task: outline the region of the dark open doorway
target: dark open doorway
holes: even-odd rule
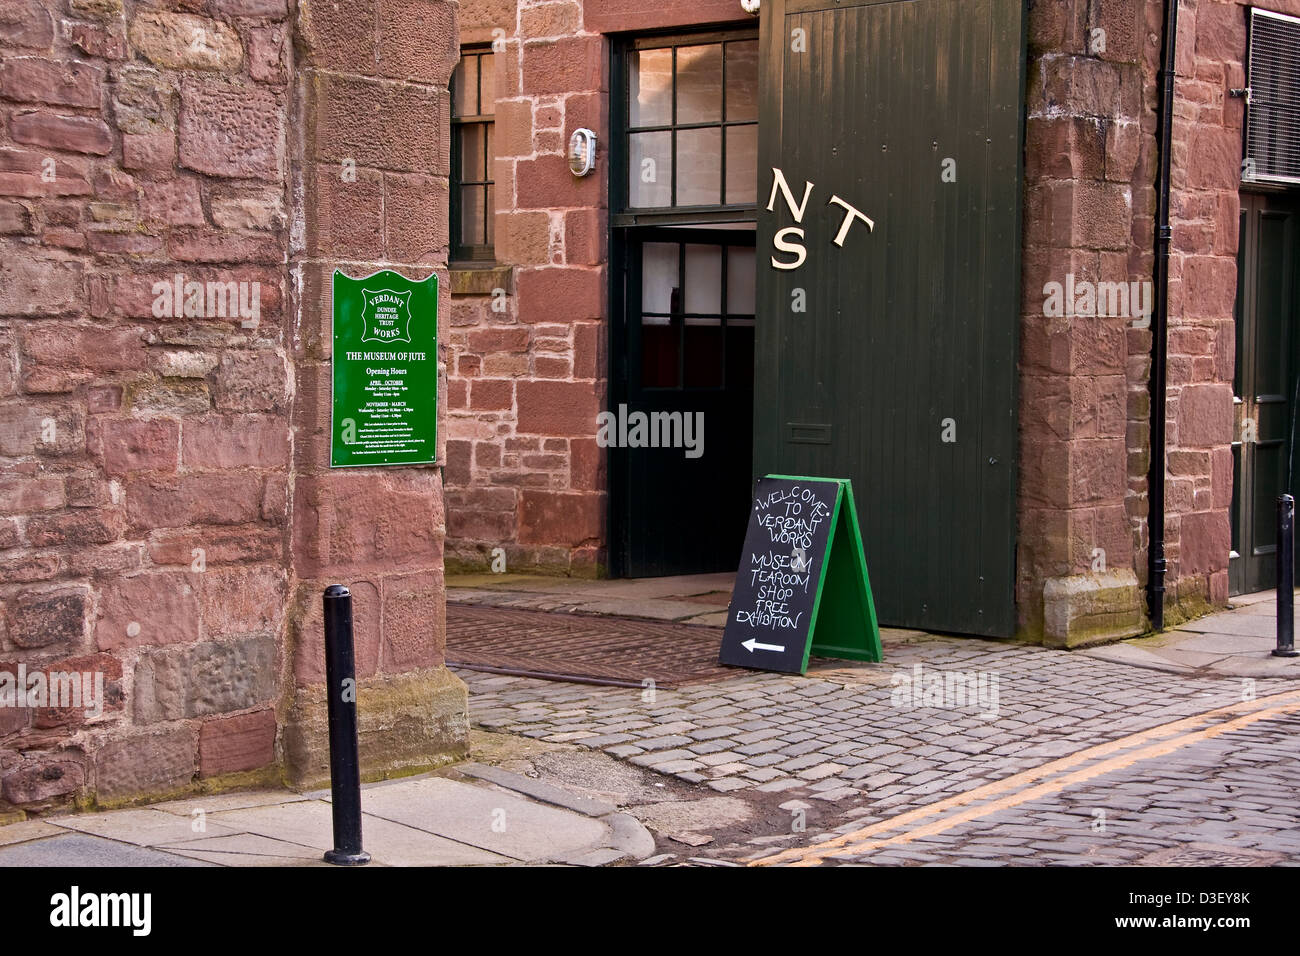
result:
[[[611,497],[610,564],[614,576],[641,577],[734,569],[744,531],[751,475],[755,298],[754,228],[756,220],[758,45],[754,31],[726,31],[682,36],[638,38],[616,47],[612,68],[611,127],[611,427],[607,435]]]

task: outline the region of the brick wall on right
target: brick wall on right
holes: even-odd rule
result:
[[[1022,636],[1073,644],[1145,630],[1144,593],[1147,578],[1151,328],[1139,316],[1057,316],[1046,314],[1044,288],[1051,281],[1150,282],[1153,267],[1158,81],[1163,3],[1138,4],[1115,1],[1030,4],[1024,236],[1024,293],[1021,356],[1021,475],[1017,595]],[[1234,329],[1243,102],[1228,91],[1244,85],[1247,7],[1234,0],[1185,0],[1180,4],[1172,155],[1166,506],[1167,624],[1226,603],[1231,532]],[[1275,3],[1279,12],[1300,12],[1296,0]]]

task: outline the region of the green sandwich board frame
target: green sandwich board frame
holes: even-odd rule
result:
[[[800,673],[805,673],[810,656],[877,662],[883,661],[883,651],[850,479],[833,479],[810,476],[769,475],[774,479],[815,482],[836,482],[838,486],[825,558],[822,563]]]
[[[779,672],[805,674],[810,656],[877,662],[883,661],[883,652],[850,479],[768,474],[763,479],[820,486],[834,485],[834,499],[825,543],[805,631],[801,656],[787,656],[768,665],[751,663],[755,658],[738,653],[737,648],[744,647],[751,655],[754,650],[742,638],[746,632],[732,631],[732,608],[729,612],[720,653],[720,663]],[[742,564],[733,593],[733,603],[744,571]]]

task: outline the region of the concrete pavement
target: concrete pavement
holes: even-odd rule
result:
[[[1276,594],[1272,591],[1232,597],[1230,609],[1201,617],[1165,632],[1079,651],[1094,658],[1176,673],[1252,678],[1300,678],[1300,657],[1288,658],[1273,657],[1270,652],[1276,645]]]
[[[363,845],[373,858],[371,866],[488,866],[530,864],[602,865],[651,855],[655,842],[636,819],[601,801],[586,800],[499,769],[464,763],[451,771],[363,786]],[[297,794],[280,789],[201,797],[117,811],[59,816],[0,827],[0,866],[328,866],[320,856],[333,845],[329,793]]]

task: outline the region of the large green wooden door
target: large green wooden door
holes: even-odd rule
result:
[[[1016,404],[1024,42],[1022,0],[768,0],[763,4],[755,409],[755,471],[852,478],[858,503],[871,577],[881,623],[981,635],[1010,635],[1015,631],[1014,583]]]

